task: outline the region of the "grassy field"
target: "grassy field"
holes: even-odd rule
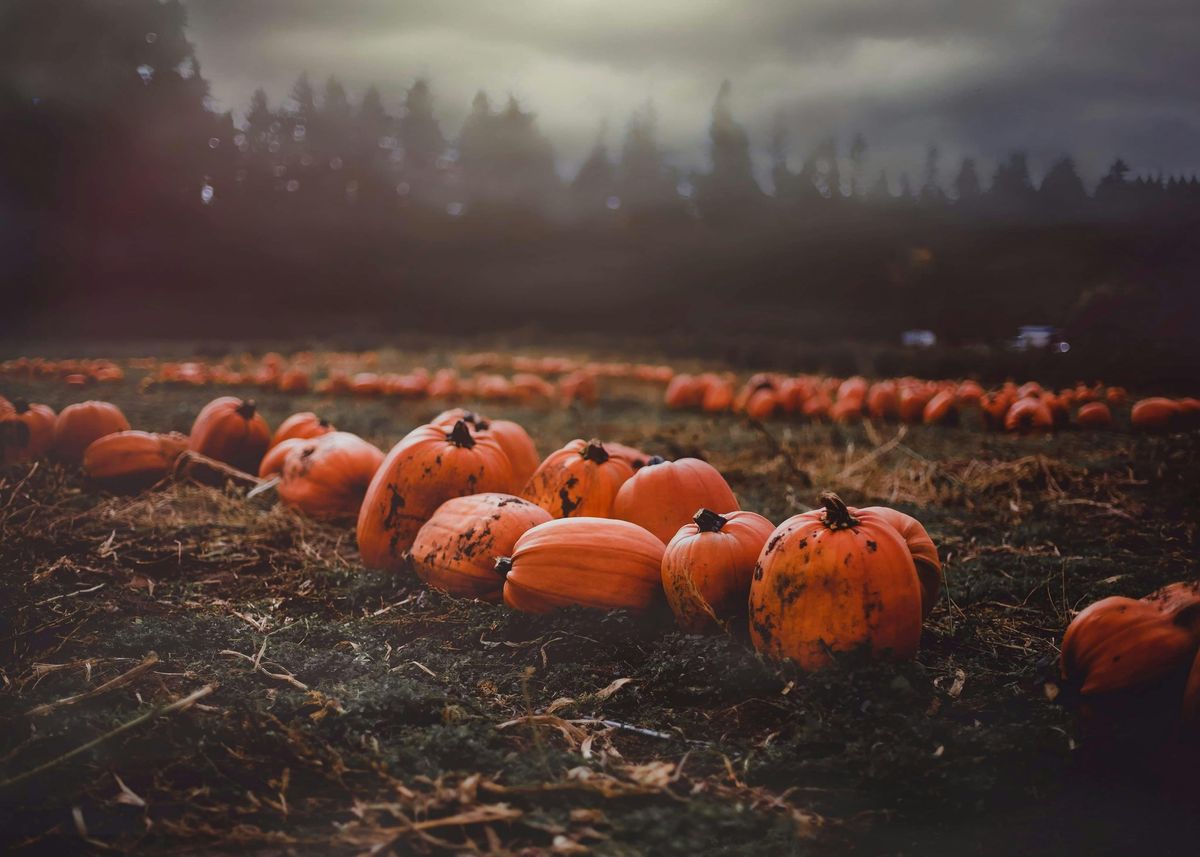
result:
[[[520,420],[546,454],[574,437],[601,437],[671,457],[701,455],[722,470],[744,506],[780,522],[831,488],[850,502],[891,504],[923,520],[946,561],[947,592],[926,625],[916,662],[882,667],[852,655],[816,676],[762,661],[740,638],[684,636],[665,615],[567,613],[537,618],[426,591],[413,576],[366,572],[357,561],[352,528],[315,524],[259,498],[180,484],[131,498],[94,493],[77,473],[46,462],[0,469],[0,850],[8,855],[132,849],[140,853],[360,854],[390,847],[397,853],[802,854],[1195,854],[1195,796],[1163,784],[1152,746],[1116,754],[1078,741],[1069,705],[1047,693],[1061,635],[1074,610],[1108,594],[1144,595],[1162,584],[1195,576],[1200,534],[1200,434],[1065,433],[1024,440],[963,428],[765,424],[665,411],[655,389],[630,386],[593,408],[487,406],[488,415]],[[445,404],[260,394],[260,407],[273,425],[293,411],[310,409],[386,448]],[[135,428],[187,431],[196,412],[218,390],[138,389],[135,378],[97,391],[122,407]],[[1,383],[0,392],[61,406],[85,396],[57,384]]]

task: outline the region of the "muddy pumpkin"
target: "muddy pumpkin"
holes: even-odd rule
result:
[[[458,420],[452,428],[431,424],[418,427],[393,447],[376,473],[366,493],[358,519],[356,535],[362,561],[369,568],[396,570],[402,567],[402,555],[408,550],[421,527],[444,502],[455,497],[488,492],[512,493],[514,483],[508,458],[496,439],[486,433],[474,433],[466,421]]]
[[[188,449],[188,438],[178,433],[161,434],[130,430],[106,435],[92,442],[85,451],[82,462],[84,474],[94,485],[119,493],[131,493],[143,490],[163,480],[171,471],[180,455]]]
[[[441,413],[430,422],[436,424],[444,424],[448,428],[452,428],[457,419],[464,419],[473,426],[476,432],[485,432],[491,434],[505,451],[510,463],[514,484],[523,487],[539,466],[541,459],[533,440],[526,430],[516,421],[492,419],[471,411],[456,408]]]
[[[88,401],[70,405],[64,408],[55,421],[52,451],[55,457],[67,463],[77,464],[81,462],[85,451],[92,442],[107,435],[130,430],[130,425],[121,410],[111,403],[99,401]]]
[[[191,450],[251,474],[256,473],[271,441],[271,431],[266,421],[258,411],[253,399],[243,400],[229,395],[213,400],[201,410],[193,424],[189,437],[189,446]]]
[[[42,458],[49,452],[53,444],[56,418],[55,412],[48,405],[31,403],[18,399],[10,404],[7,414],[0,413],[0,463],[5,464]]]
[[[868,511],[876,514],[893,526],[905,542],[913,559],[921,588],[922,620],[928,616],[937,602],[943,582],[943,572],[937,548],[924,527],[916,518],[894,509],[886,507],[867,507],[862,511]]]
[[[620,487],[612,506],[612,517],[638,524],[651,532],[666,544],[680,529],[691,521],[697,509],[705,508],[735,511],[740,509],[732,490],[720,472],[707,462],[694,458],[684,458],[673,462],[654,457]]]
[[[530,529],[553,519],[551,515],[539,506],[510,494],[482,493],[447,500],[419,530],[410,551],[414,571],[427,585],[460,597],[497,601],[501,600],[505,577],[496,570],[495,559],[512,555],[517,540]]]
[[[335,431],[312,438],[287,440],[288,450],[282,462],[277,492],[281,502],[311,517],[326,519],[344,519],[357,517],[367,489],[384,458],[384,454],[374,445],[351,433]]]
[[[632,466],[624,458],[611,455],[599,440],[585,441],[577,438],[546,458],[538,468],[520,493],[522,497],[540,506],[556,518],[577,517],[610,517],[619,488],[634,474]]]
[[[807,671],[827,666],[834,652],[866,648],[875,659],[906,660],[916,655],[921,631],[921,588],[910,550],[894,527],[875,512],[850,508],[833,493],[822,494],[822,508],[789,518],[773,532],[760,556],[753,575],[749,599],[751,641],[757,650],[773,658],[790,658]]]
[[[558,518],[534,527],[517,539],[511,556],[498,559],[496,569],[505,575],[504,602],[511,608],[527,612],[544,613],[571,606],[606,609],[646,610],[662,597],[661,566],[665,546],[658,538],[643,528],[625,521],[591,517]]]
[[[730,622],[745,620],[747,600],[756,561],[775,527],[769,520],[753,512],[733,511],[721,514],[702,508],[694,514],[691,522],[681,527],[668,544],[662,560],[661,573],[664,592],[680,628],[691,633],[711,633],[727,627]]]

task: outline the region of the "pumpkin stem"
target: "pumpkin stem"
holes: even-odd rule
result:
[[[662,464],[668,462],[663,456],[654,455],[647,459],[642,466],[650,466]]]
[[[834,530],[851,528],[859,525],[860,521],[852,516],[846,504],[834,492],[823,492],[819,498],[822,505],[826,510],[824,522],[829,529]]]
[[[591,439],[580,453],[583,458],[597,464],[602,464],[609,460],[610,456],[598,439]]]
[[[331,424],[326,418],[320,418],[318,423],[321,428],[329,428]]]
[[[459,419],[455,424],[452,430],[446,435],[446,439],[458,446],[469,449],[477,444],[472,434],[468,424],[464,419]]]
[[[495,557],[494,565],[494,569],[500,576],[504,577],[512,570],[513,564],[511,557]]]
[[[698,527],[700,532],[720,532],[728,522],[728,519],[706,508],[700,508],[693,517],[693,520]]]
[[[29,405],[28,401],[22,398],[15,398],[11,400],[11,404],[17,414],[23,414],[29,411]]]
[[[249,420],[254,417],[256,410],[256,401],[253,399],[247,399],[242,401],[235,412],[244,419]]]

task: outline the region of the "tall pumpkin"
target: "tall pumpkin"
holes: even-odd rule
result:
[[[443,502],[455,497],[484,492],[512,492],[513,480],[509,460],[496,439],[487,433],[473,433],[466,421],[458,420],[452,428],[431,424],[418,427],[393,447],[371,481],[362,505],[357,524],[357,541],[363,563],[370,568],[397,570],[402,566],[402,554],[409,549],[418,531]]]
[[[697,458],[685,458],[672,462],[657,458],[651,460],[620,487],[612,507],[612,517],[638,524],[651,532],[666,544],[685,525],[691,520],[697,509],[705,508],[735,511],[740,508],[732,491],[722,475],[710,464]]]
[[[410,551],[415,573],[420,579],[430,586],[461,597],[500,601],[505,577],[495,569],[495,560],[500,556],[511,556],[517,539],[533,527],[551,520],[550,514],[535,504],[512,495],[500,493],[481,493],[447,500],[419,530]]]
[[[720,514],[702,507],[693,517],[691,522],[681,527],[666,547],[661,566],[662,582],[667,601],[682,629],[695,633],[706,633],[718,630],[731,620],[745,619],[747,599],[756,561],[775,527],[769,520],[753,512],[735,511]]]
[[[107,435],[130,430],[130,425],[121,410],[111,403],[99,401],[86,401],[66,406],[58,416],[54,424],[53,454],[62,461],[74,464],[80,463],[87,448],[92,442]]]
[[[251,399],[243,400],[229,395],[212,400],[201,410],[192,426],[189,438],[189,449],[252,474],[256,473],[270,444],[271,434],[268,424],[257,410],[255,401]]]
[[[522,497],[538,505],[555,517],[609,517],[618,491],[634,472],[629,462],[622,457],[611,455],[599,440],[586,441],[577,438],[546,458],[538,468],[520,493]]]
[[[497,560],[497,569],[505,574],[504,601],[510,607],[527,612],[543,613],[570,606],[610,609],[646,610],[661,596],[661,564],[665,547],[661,541],[643,528],[629,522],[595,517],[576,517],[552,520],[532,528],[517,540],[511,556]]]
[[[901,661],[916,655],[921,631],[921,590],[911,552],[893,526],[874,512],[849,508],[833,493],[821,495],[822,508],[791,517],[774,531],[759,558],[750,587],[750,636],[756,649],[774,658],[793,658],[804,670],[817,670],[829,662],[831,653],[866,646],[875,657]]]
[[[381,450],[354,434],[336,431],[313,438],[297,441],[296,446],[290,446],[282,464],[277,492],[283,503],[312,517],[330,519],[356,518],[368,487],[384,458]]]
[[[0,462],[5,464],[41,458],[49,452],[53,444],[56,414],[49,406],[42,404],[31,404],[21,399],[11,402],[10,411],[7,415],[0,413]]]

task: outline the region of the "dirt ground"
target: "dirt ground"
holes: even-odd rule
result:
[[[882,667],[853,654],[816,676],[761,660],[740,637],[690,637],[674,630],[670,617],[572,612],[537,618],[426,591],[413,576],[366,572],[357,561],[352,526],[315,525],[259,497],[176,484],[132,498],[91,491],[76,472],[46,462],[0,469],[0,851],[19,854],[131,851],[154,854],[575,853],[620,854],[1196,854],[1197,796],[1163,784],[1151,749],[1117,754],[1080,741],[1069,705],[1047,693],[1061,635],[1073,612],[1103,595],[1143,595],[1168,582],[1196,577],[1200,516],[1200,435],[1134,436],[1124,431],[1020,439],[960,428],[838,427],[668,412],[649,388],[613,389],[598,408],[481,406],[489,415],[523,422],[544,455],[573,437],[601,437],[671,457],[701,455],[723,471],[743,505],[780,522],[831,488],[850,502],[891,504],[923,520],[944,558],[948,589],[926,625],[916,662]],[[445,403],[256,395],[272,425],[293,411],[311,409],[386,448]],[[135,379],[96,391],[120,405],[136,428],[183,431],[216,390],[138,389]],[[1,382],[0,392],[61,406],[84,396],[59,385]]]

